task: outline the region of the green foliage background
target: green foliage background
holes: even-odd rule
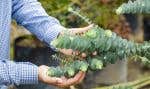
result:
[[[119,16],[115,14],[115,9],[124,2],[128,1],[126,0],[108,0],[111,2],[107,3],[103,3],[101,2],[106,0],[39,0],[42,4],[45,9],[49,15],[56,17],[61,23],[63,25],[67,27],[79,27],[85,25],[86,25],[83,20],[82,22],[78,17],[74,16],[70,13],[67,10],[69,5],[72,4],[80,8],[82,13],[88,17],[95,23],[103,27],[104,28],[109,28],[109,25],[112,24],[117,23],[119,18]]]

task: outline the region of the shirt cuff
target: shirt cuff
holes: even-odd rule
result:
[[[49,45],[53,50],[54,48],[51,44],[50,46],[51,41],[52,41],[57,38],[60,33],[61,32],[66,29],[66,28],[60,25],[61,24],[57,24],[55,25],[50,27],[46,32],[44,36],[44,43],[45,41],[47,45],[48,43],[48,47]]]
[[[16,85],[23,84],[38,84],[38,66],[37,66],[33,64],[28,62],[23,62],[25,63],[22,62],[20,62],[15,65],[17,66],[13,66],[9,65],[9,74],[11,74],[11,78],[13,84],[14,81]],[[12,71],[13,70],[15,71]],[[13,72],[15,73],[12,73]],[[16,73],[17,72],[19,73]],[[13,75],[14,74],[16,75]]]

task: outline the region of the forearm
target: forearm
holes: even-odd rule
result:
[[[37,36],[40,40],[46,42],[48,44],[54,39],[55,39],[62,30],[63,29],[65,28],[61,26],[58,20],[53,17],[49,16],[45,11],[41,5],[37,0],[14,0],[13,3],[13,10],[12,17],[20,24],[25,27],[31,32]]]
[[[4,61],[0,60],[0,84],[8,85],[13,84],[19,85],[20,84],[37,84],[38,82],[38,68],[37,66],[27,62],[20,62],[16,63],[11,61]]]

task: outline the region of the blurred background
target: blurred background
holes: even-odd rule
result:
[[[76,6],[74,7],[80,8],[82,14],[89,18],[94,23],[106,29],[110,29],[115,32],[122,37],[129,40],[133,40],[137,42],[149,41],[150,37],[150,15],[144,14],[132,14],[116,15],[115,10],[118,7],[123,3],[129,1],[127,0],[39,0],[46,11],[49,15],[57,18],[63,26],[68,28],[79,27],[83,27],[88,25],[78,17],[69,12],[68,11],[68,6],[71,5]],[[89,71],[86,76],[86,77],[82,83],[76,86],[69,87],[72,89],[91,89],[97,87],[115,84],[123,82],[127,82],[137,80],[135,79],[143,78],[147,76],[150,76],[150,66],[148,66],[144,65],[137,61],[132,60],[127,61],[123,60],[124,61],[119,61],[115,64],[111,64],[101,71],[91,72]],[[59,64],[60,63],[56,60],[52,60],[52,59],[51,55],[54,53],[51,49],[47,47],[37,39],[29,32],[24,28],[20,26],[18,26],[16,22],[12,20],[11,46],[11,50],[10,52],[11,56],[11,59],[17,61],[29,61],[37,65],[45,64],[49,66],[55,66]],[[57,87],[45,85],[45,84],[40,83],[39,85],[22,85],[14,87],[17,89],[57,89]],[[146,89],[150,89],[149,85]]]

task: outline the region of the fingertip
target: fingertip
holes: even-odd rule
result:
[[[83,76],[85,73],[86,72],[80,71],[76,74],[75,78],[79,78]]]
[[[85,74],[85,72],[83,71],[79,71],[80,74]]]
[[[79,55],[79,51],[75,51],[75,55]]]
[[[98,55],[97,54],[97,51],[96,51],[91,54],[94,56]]]
[[[85,77],[85,72],[80,79],[78,83],[81,83]]]
[[[79,73],[74,77],[75,82],[73,83],[77,84],[80,83],[83,79],[85,75],[85,72],[81,71],[77,72]]]
[[[94,25],[95,24],[90,24],[89,26],[91,29]]]
[[[94,27],[94,24],[91,24],[87,26],[87,28],[88,30]]]
[[[81,54],[82,58],[86,58],[87,54],[86,56],[86,53],[83,53]]]

